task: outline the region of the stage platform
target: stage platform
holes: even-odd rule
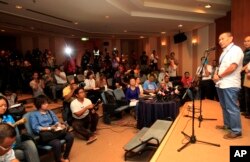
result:
[[[250,120],[245,118],[244,116],[241,116],[243,131],[242,130],[243,135],[242,138],[235,139],[231,140],[227,140],[222,137],[228,132],[224,130],[219,130],[214,127],[222,124],[222,111],[219,102],[208,100],[202,100],[202,114],[203,118],[214,118],[218,120],[202,120],[200,128],[198,119],[194,120],[195,135],[197,140],[214,143],[216,144],[220,144],[220,147],[218,147],[198,142],[189,145],[179,152],[177,150],[185,144],[189,140],[180,132],[184,131],[186,134],[191,135],[192,133],[192,122],[191,118],[185,117],[185,115],[192,115],[192,112],[188,111],[188,105],[192,103],[189,102],[185,103],[183,107],[181,107],[179,116],[176,119],[168,133],[165,137],[161,144],[150,161],[153,162],[164,162],[168,161],[173,162],[230,162],[230,146],[241,145],[250,145]],[[195,103],[195,107],[198,108],[200,107],[200,102],[198,99]],[[195,116],[198,117],[200,113],[195,113]]]

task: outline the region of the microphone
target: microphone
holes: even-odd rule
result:
[[[216,47],[212,47],[210,48],[209,48],[204,51],[209,52],[216,50]]]

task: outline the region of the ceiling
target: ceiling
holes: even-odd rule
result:
[[[100,37],[135,38],[153,36],[159,36],[162,32],[166,32],[167,35],[171,35],[180,31],[186,32],[214,22],[215,19],[225,16],[231,7],[231,0],[0,0],[0,34],[8,34],[12,33],[17,34],[39,34],[60,35],[68,37]],[[207,9],[203,6],[209,4],[213,7]],[[22,6],[22,9],[17,9],[16,5]],[[179,23],[183,25],[183,27],[178,27]]]

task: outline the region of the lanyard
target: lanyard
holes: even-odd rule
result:
[[[226,52],[222,57],[219,62],[219,68],[224,58],[228,53],[234,45],[234,43]]]

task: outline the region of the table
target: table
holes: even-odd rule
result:
[[[137,128],[140,129],[144,127],[149,127],[158,119],[167,120],[171,119],[173,120],[178,116],[179,112],[179,103],[178,105],[175,101],[163,102],[157,102],[154,100],[140,100],[137,109]]]

